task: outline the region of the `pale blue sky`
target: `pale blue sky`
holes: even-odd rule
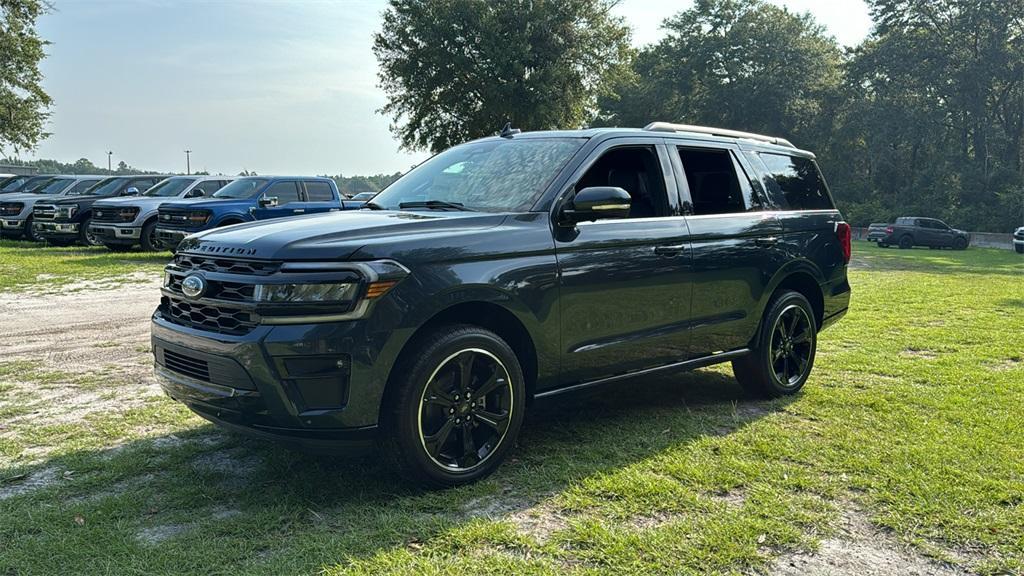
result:
[[[133,0],[55,0],[56,10],[39,19],[40,34],[52,42],[43,66],[46,87],[55,102],[49,130],[54,134],[31,156],[73,161],[83,156],[105,166],[107,149],[114,151],[113,161],[123,160],[134,166],[162,171],[184,171],[184,149],[192,148],[192,169],[233,174],[245,169],[266,173],[366,174],[404,170],[426,154],[401,152],[388,130],[388,120],[374,112],[385,102],[376,85],[376,63],[370,47],[385,4],[383,0],[348,0],[336,2],[277,2]],[[871,23],[862,0],[771,0],[797,11],[810,10],[842,44],[857,44],[869,31]],[[634,44],[641,45],[658,40],[661,20],[691,5],[690,1],[624,0],[615,9],[634,29]]]

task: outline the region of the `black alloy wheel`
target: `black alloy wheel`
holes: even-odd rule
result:
[[[497,358],[485,350],[472,348],[460,351],[446,358],[434,372],[423,391],[419,405],[419,438],[424,449],[435,464],[451,471],[468,472],[486,462],[505,439],[515,405],[513,389],[508,371]]]
[[[35,231],[34,226],[33,216],[29,215],[25,222],[25,228],[23,234],[24,238],[29,241],[37,242],[41,242],[42,240]]]
[[[156,229],[156,221],[154,220],[145,224],[141,229],[140,238],[140,246],[145,251],[158,251],[163,248],[162,243],[159,239]]]
[[[472,482],[493,472],[512,448],[522,423],[525,404],[525,382],[517,355],[501,337],[483,328],[469,325],[441,326],[411,343],[393,370],[393,380],[385,406],[392,406],[392,411],[382,416],[386,431],[385,440],[391,444],[391,454],[402,473],[414,482],[435,487],[455,486]]]
[[[800,292],[785,290],[776,294],[764,313],[758,336],[751,353],[732,361],[734,374],[741,385],[754,394],[771,397],[776,397],[795,394],[803,387],[811,373],[816,352],[817,326],[813,310],[807,298]]]
[[[908,235],[904,235],[906,236],[901,237],[898,245],[900,249],[908,249],[912,248],[914,244],[912,238]]]
[[[773,371],[778,382],[786,388],[798,385],[805,376],[812,353],[814,324],[803,307],[793,304],[786,307],[777,318],[770,337],[770,345]]]
[[[79,241],[82,245],[89,246],[102,246],[104,245],[100,237],[90,230],[91,218],[90,218],[83,221],[80,225]]]

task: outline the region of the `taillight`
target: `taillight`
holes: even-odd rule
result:
[[[889,226],[885,228],[885,232],[888,234],[892,234],[894,229],[893,228],[892,226]]]
[[[852,231],[850,225],[845,222],[837,222],[835,226],[835,232],[840,244],[843,253],[844,261],[847,265],[850,261],[852,256]]]

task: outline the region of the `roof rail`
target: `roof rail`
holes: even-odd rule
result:
[[[667,122],[652,122],[644,127],[644,130],[666,132],[686,132],[742,139],[747,139],[754,140],[791,148],[796,148],[793,144],[786,139],[758,134],[719,128],[693,125],[671,123]]]

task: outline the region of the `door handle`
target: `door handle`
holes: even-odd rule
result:
[[[686,244],[681,244],[679,245],[671,245],[657,246],[653,249],[655,254],[661,256],[673,256],[677,255],[686,249]]]
[[[754,243],[758,246],[768,247],[776,245],[779,241],[778,237],[771,236],[769,237],[760,237],[755,239]]]
[[[301,209],[293,209],[293,213],[304,213],[305,211],[306,210],[299,208]]]

